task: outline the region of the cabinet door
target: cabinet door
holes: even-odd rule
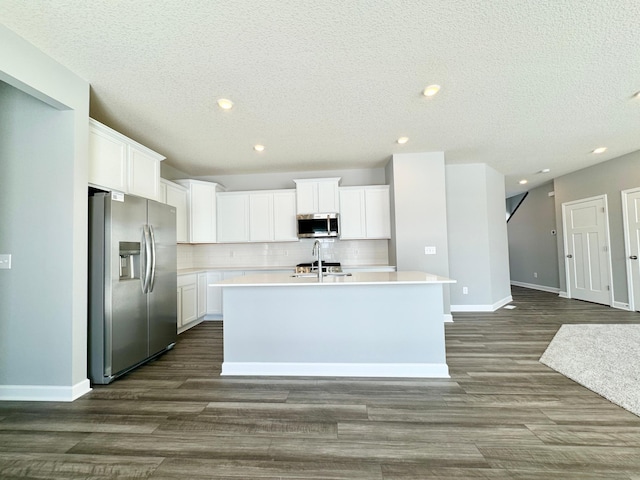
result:
[[[94,185],[123,192],[127,192],[127,145],[120,139],[91,126],[89,130],[89,161],[88,182]]]
[[[320,181],[317,185],[317,193],[318,197],[317,204],[317,213],[326,213],[339,212],[338,181],[329,180],[331,181]]]
[[[162,182],[161,185],[165,190],[165,203],[174,206],[176,209],[176,224],[177,242],[188,242],[187,203],[187,191],[181,187]]]
[[[366,238],[365,209],[365,191],[361,188],[342,188],[339,195],[340,201],[340,235],[341,239],[361,239]]]
[[[181,287],[181,298],[182,326],[194,321],[198,318],[197,313],[197,288],[196,284],[190,284]]]
[[[178,329],[183,325],[182,308],[182,288],[178,286],[177,291],[177,325]]]
[[[160,160],[132,144],[128,146],[129,151],[128,155],[129,161],[129,173],[128,192],[131,194],[155,200],[160,200]]]
[[[317,201],[318,195],[318,186],[316,182],[301,182],[296,184],[297,213],[299,214],[318,213],[318,205]]]
[[[295,191],[291,191],[274,193],[273,198],[273,239],[276,241],[297,241],[296,208],[296,198]]]
[[[222,286],[213,286],[211,285],[223,279],[223,272],[208,272],[206,280],[207,281],[206,294],[206,313],[210,315],[222,315]]]
[[[218,229],[217,242],[247,242],[249,239],[249,194],[221,193],[217,199],[217,211]]]
[[[366,208],[366,237],[372,239],[387,239],[391,237],[390,218],[390,203],[389,190],[388,186],[381,186],[379,187],[368,187],[364,189],[365,202]]]
[[[253,193],[249,195],[249,241],[254,242],[264,242],[273,241],[274,236],[273,227],[273,193]]]
[[[206,314],[207,310],[207,273],[201,273],[197,275],[197,317],[200,318]]]
[[[194,183],[190,185],[190,224],[189,226],[191,235],[190,240],[193,243],[216,243],[216,188],[202,183]]]

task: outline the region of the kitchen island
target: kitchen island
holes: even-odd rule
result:
[[[393,377],[449,377],[445,353],[443,301],[443,284],[455,282],[450,279],[422,272],[365,272],[348,275],[327,275],[319,282],[317,276],[297,277],[291,274],[259,274],[233,278],[219,283],[223,288],[224,316],[224,358],[221,375]]]

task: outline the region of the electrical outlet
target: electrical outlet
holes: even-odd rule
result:
[[[468,295],[468,287],[464,286],[463,288],[462,286],[462,293],[466,295],[467,293]]]
[[[425,246],[425,247],[424,251],[425,255],[432,255],[436,254],[436,247],[434,246]]]
[[[11,254],[0,254],[0,269],[11,269]]]
[[[538,276],[537,272],[534,272],[533,275],[534,278],[537,278]]]

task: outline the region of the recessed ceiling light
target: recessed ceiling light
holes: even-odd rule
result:
[[[253,147],[255,151],[260,152],[264,151],[265,147],[263,146],[265,145],[257,144]]]
[[[539,171],[541,172],[538,173],[549,173],[550,171],[550,169],[549,168],[545,168]]]
[[[607,147],[598,147],[591,152],[594,154],[599,154],[605,152],[607,149]]]
[[[222,98],[218,100],[217,99],[217,103],[220,108],[224,110],[229,110],[233,107],[233,103],[231,100]]]
[[[397,143],[400,144],[406,144],[408,142],[409,138],[407,137],[400,137],[397,139]]]
[[[523,179],[519,181],[519,184],[523,185],[528,183],[529,182],[525,179]]]
[[[427,97],[431,97],[437,94],[441,88],[440,85],[433,84],[435,85],[430,85],[426,87],[423,91],[423,95]]]

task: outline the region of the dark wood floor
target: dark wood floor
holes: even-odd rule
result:
[[[538,359],[562,323],[640,323],[640,314],[557,297],[553,294],[513,288],[515,309],[481,314],[454,314],[455,323],[446,325],[447,355],[452,379],[373,379],[220,378],[222,331],[220,322],[206,322],[181,335],[175,350],[108,386],[97,387],[89,394],[72,403],[0,402],[0,479],[102,479],[106,478],[201,479],[497,479],[640,480],[640,419],[539,363]]]

